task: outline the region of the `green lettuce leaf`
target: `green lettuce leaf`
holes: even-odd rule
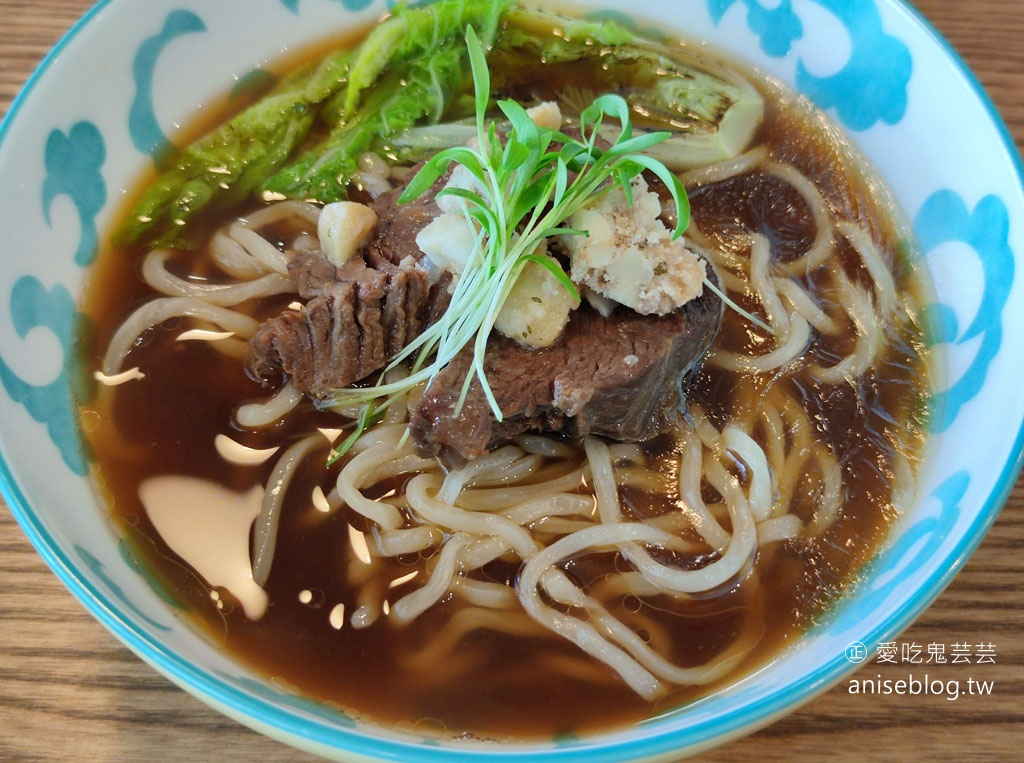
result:
[[[345,86],[351,51],[340,51],[330,55],[317,65],[306,67],[286,79],[266,96],[221,126],[181,151],[146,190],[117,235],[118,242],[189,248],[197,243],[189,239],[191,222],[198,216],[217,212],[234,204],[259,190],[265,179],[282,165],[307,136],[315,119],[316,106]]]
[[[506,0],[443,0],[424,8],[399,11],[370,34],[357,53],[350,70],[348,87],[327,102],[321,119],[337,124],[325,140],[304,151],[299,160],[278,172],[265,183],[263,190],[288,197],[331,202],[345,198],[347,184],[356,172],[358,156],[370,148],[382,145],[386,139],[418,124],[438,124],[462,94],[469,70],[464,37],[467,27],[473,27],[484,46],[490,46],[496,35],[499,21],[510,3]]]
[[[197,221],[208,218],[252,196],[266,192],[327,202],[344,198],[359,155],[388,136],[418,123],[436,123],[462,92],[468,73],[464,42],[465,27],[472,26],[488,45],[494,40],[502,13],[510,6],[511,0],[443,0],[411,10],[402,4],[355,49],[338,51],[290,76],[264,98],[174,156],[167,167],[144,192],[116,237],[119,242],[191,248],[199,244],[194,238]],[[327,137],[310,146],[319,134]]]
[[[658,158],[675,171],[732,158],[746,147],[763,119],[764,99],[752,84],[734,71],[715,64],[694,47],[663,43],[643,36],[613,20],[572,19],[539,9],[517,8],[508,12],[490,58],[498,92],[506,88],[501,73],[543,61],[546,67],[563,66],[570,72],[586,71],[588,79],[553,93],[571,118],[573,104],[581,108],[603,92],[620,92],[630,104],[634,121],[640,129],[669,131],[674,137],[658,147]]]

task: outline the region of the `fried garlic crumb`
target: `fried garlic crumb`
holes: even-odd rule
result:
[[[589,235],[566,235],[563,244],[570,257],[572,280],[642,314],[665,315],[702,294],[706,268],[700,256],[687,249],[682,239],[672,240],[672,233],[659,218],[662,203],[656,193],[650,191],[644,177],[638,176],[632,183],[633,203],[631,207],[623,190],[617,187],[569,218],[568,225],[573,228],[588,231]]]

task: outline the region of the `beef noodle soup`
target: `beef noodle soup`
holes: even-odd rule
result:
[[[908,235],[882,186],[821,114],[771,80],[685,43],[646,41],[618,24],[572,20],[498,3],[447,1],[397,13],[370,34],[282,73],[278,86],[162,165],[162,173],[144,184],[97,265],[87,297],[89,364],[99,383],[81,407],[98,486],[144,575],[213,641],[267,677],[349,714],[420,732],[488,738],[547,738],[621,726],[681,705],[749,674],[791,644],[848,590],[913,492],[926,414],[927,367]]]

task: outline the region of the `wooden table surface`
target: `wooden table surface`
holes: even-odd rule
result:
[[[163,761],[267,763],[310,761],[311,757],[261,736],[216,713],[162,678],[125,648],[78,604],[32,549],[5,506],[0,511],[0,761]],[[1024,741],[1024,611],[1020,595],[1024,573],[1024,483],[1022,479],[985,540],[942,596],[899,638],[900,644],[951,644],[959,642],[995,644],[995,664],[945,665],[940,675],[945,680],[992,682],[991,694],[946,699],[940,696],[857,696],[844,683],[768,728],[699,757],[698,761],[766,761],[808,759],[898,761],[925,760],[1020,760]],[[1024,143],[1024,4],[1010,0],[918,0],[917,6],[947,38],[976,73],[1004,117],[1020,149]],[[90,7],[88,0],[0,0],[0,117],[51,45]],[[863,671],[893,679],[906,678],[907,665],[880,665]]]

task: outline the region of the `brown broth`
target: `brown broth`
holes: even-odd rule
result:
[[[348,546],[349,525],[367,531],[363,520],[344,511],[325,515],[312,508],[308,497],[315,484],[326,485],[334,475],[310,458],[288,492],[273,571],[267,586],[271,604],[262,620],[251,622],[222,590],[218,609],[207,584],[170,551],[148,519],[138,496],[138,485],[149,476],[168,473],[194,475],[239,491],[265,483],[271,466],[229,466],[212,446],[216,434],[228,433],[251,447],[267,447],[300,438],[318,426],[337,426],[337,419],[310,406],[266,432],[239,431],[232,423],[234,410],[243,402],[267,396],[237,362],[198,342],[174,342],[180,326],[165,326],[148,333],[130,361],[146,371],[145,380],[106,390],[80,407],[92,423],[86,436],[95,455],[95,476],[109,502],[113,522],[130,541],[141,563],[205,634],[260,673],[359,716],[402,727],[491,738],[543,738],[620,727],[715,691],[716,686],[676,689],[653,706],[632,693],[606,668],[591,665],[568,643],[554,637],[513,636],[481,631],[466,638],[452,658],[426,672],[402,668],[402,660],[427,642],[460,604],[450,598],[402,629],[382,621],[364,630],[330,625],[329,611],[342,602],[350,612],[358,603],[340,551]],[[784,386],[805,404],[821,438],[834,448],[843,467],[847,499],[839,519],[820,540],[779,543],[760,552],[755,576],[713,598],[681,605],[666,598],[644,602],[626,596],[619,614],[628,620],[636,610],[655,618],[668,636],[670,659],[682,665],[697,664],[719,652],[751,618],[761,618],[759,643],[725,684],[769,661],[840,596],[886,533],[892,519],[891,468],[893,441],[904,441],[911,454],[919,447],[925,387],[920,337],[893,334],[885,357],[868,378],[854,385],[823,387],[804,371],[763,381]],[[761,83],[770,104],[758,140],[816,181],[834,209],[859,220],[882,241],[901,293],[915,293],[900,254],[905,244],[893,211],[823,122],[770,83]],[[809,213],[793,194],[765,176],[751,175],[698,190],[691,195],[694,220],[703,231],[728,247],[739,226],[767,231],[779,260],[794,256],[813,236]],[[84,308],[92,323],[93,351],[98,357],[122,318],[153,293],[139,278],[140,252],[110,247],[101,255]],[[719,425],[744,411],[733,393],[740,381],[731,373],[704,367],[696,375],[687,394]],[[756,331],[729,310],[718,342],[735,349],[757,340]],[[578,561],[572,575],[595,584],[621,560],[610,555]],[[625,509],[641,516],[669,499],[623,490]],[[809,353],[827,365],[846,348],[816,337]],[[388,561],[388,580],[400,577],[420,563],[419,558]],[[485,570],[491,579],[513,581],[517,569],[495,563]],[[553,659],[579,665],[583,679],[549,671]],[[671,442],[651,443],[654,461],[671,461]],[[673,560],[693,567],[714,557]],[[554,82],[554,72],[524,80]],[[856,275],[857,266],[849,252],[844,266]],[[182,268],[194,270],[196,265],[184,258]],[[397,587],[391,599],[412,588]],[[259,308],[268,315],[280,305]]]

